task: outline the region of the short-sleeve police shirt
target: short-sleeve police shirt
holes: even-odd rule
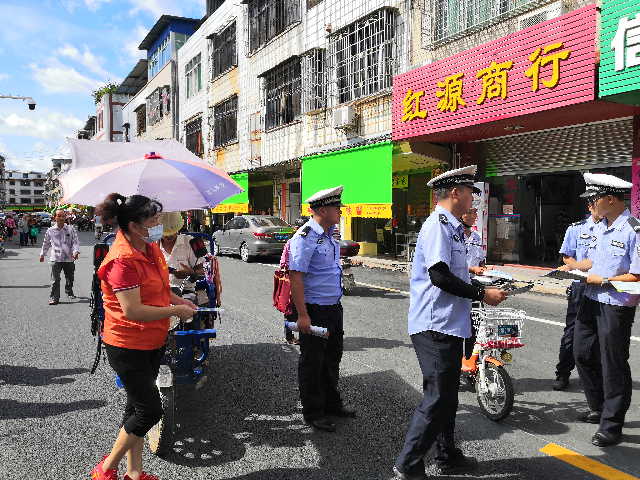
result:
[[[640,274],[640,242],[638,242],[638,234],[629,222],[630,212],[626,210],[609,226],[605,218],[597,224],[593,231],[592,239],[589,250],[589,257],[592,263],[592,267],[588,273],[600,275],[602,277],[612,277],[628,273]],[[585,294],[591,299],[606,304],[636,307],[640,300],[640,296],[619,292],[611,285],[602,286],[604,287],[588,285]]]
[[[587,219],[570,225],[566,232],[565,237],[559,253],[576,259],[576,261],[581,261],[588,258],[588,251],[592,240],[593,230],[596,225],[591,216]]]
[[[332,236],[335,226],[330,228],[328,236],[324,230],[312,217],[306,224],[297,231],[290,241],[289,270],[303,272],[302,278],[304,286],[304,294],[306,303],[325,305],[334,305],[340,301],[342,294],[342,270],[340,260],[340,243]]]
[[[471,303],[469,299],[452,295],[433,285],[428,272],[429,268],[440,262],[446,263],[452,273],[469,284],[470,280],[467,262],[467,253],[463,238],[464,230],[460,222],[448,211],[440,206],[436,206],[433,213],[428,217],[422,227],[417,241],[412,268],[410,286],[410,303],[408,319],[408,331],[410,335],[430,330],[465,338],[471,337],[470,311]]]
[[[475,267],[479,266],[481,262],[485,260],[485,257],[483,249],[482,240],[479,234],[475,231],[471,229],[471,233],[469,237],[464,236],[463,238],[465,242],[467,250],[467,263],[469,267]]]

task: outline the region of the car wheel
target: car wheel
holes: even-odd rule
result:
[[[247,263],[252,261],[252,257],[250,255],[248,245],[244,242],[243,242],[240,247],[240,255],[242,260]]]
[[[216,241],[214,241],[213,250],[213,255],[215,256],[219,256],[220,254],[220,249]]]

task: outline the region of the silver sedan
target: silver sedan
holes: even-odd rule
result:
[[[244,262],[249,262],[258,256],[281,255],[287,240],[293,236],[295,229],[279,218],[268,215],[242,215],[228,221],[221,230],[216,231],[213,235],[214,243],[214,255],[227,254],[239,254]]]

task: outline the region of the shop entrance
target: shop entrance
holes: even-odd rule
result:
[[[272,215],[273,203],[273,185],[250,187],[249,192],[250,203],[252,207],[252,213],[258,215],[263,214]]]

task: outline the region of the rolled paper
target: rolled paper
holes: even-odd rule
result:
[[[223,312],[224,310],[223,308],[215,307],[211,308],[207,307],[199,307],[198,310],[199,313],[206,313],[219,312]]]
[[[328,338],[330,332],[325,328],[315,326],[311,325],[311,334],[317,336],[324,338]],[[289,330],[293,332],[299,332],[297,322],[291,322],[285,321],[285,327]]]

